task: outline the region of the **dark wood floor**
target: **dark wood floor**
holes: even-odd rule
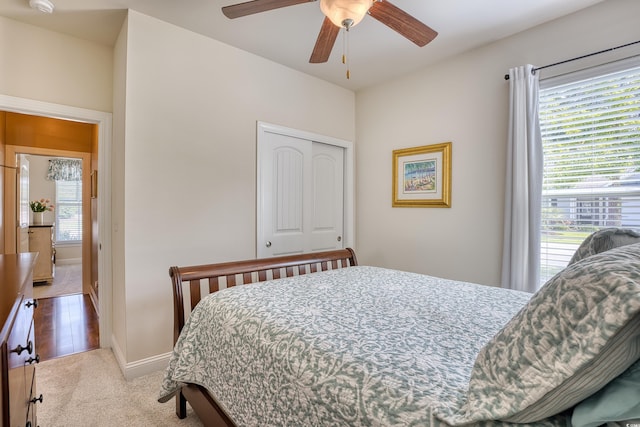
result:
[[[34,312],[35,336],[36,347],[41,361],[47,360],[58,357],[99,348],[99,334],[98,317],[90,298],[87,294],[76,294],[72,295],[38,299],[38,306]]]

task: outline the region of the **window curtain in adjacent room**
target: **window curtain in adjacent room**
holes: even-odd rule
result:
[[[82,181],[82,159],[50,159],[49,162],[48,171],[46,179],[53,181]]]
[[[537,291],[539,276],[541,199],[542,187],[543,156],[538,114],[538,100],[539,80],[531,64],[509,69],[510,104],[505,201],[503,255],[502,260],[502,287],[531,292]]]

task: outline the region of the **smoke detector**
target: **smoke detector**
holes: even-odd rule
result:
[[[51,1],[47,0],[29,0],[29,4],[31,8],[35,9],[41,12],[50,14],[52,13],[54,9],[54,5]]]

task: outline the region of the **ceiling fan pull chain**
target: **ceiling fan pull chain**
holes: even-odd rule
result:
[[[343,22],[343,49],[342,62],[346,67],[346,78],[350,80],[350,73],[348,61],[349,54],[349,30],[353,23],[353,21],[349,19],[345,19]]]

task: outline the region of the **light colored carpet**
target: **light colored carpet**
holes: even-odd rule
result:
[[[77,427],[147,426],[151,427],[172,426],[203,426],[189,405],[186,419],[180,420],[175,414],[175,400],[160,404],[157,400],[164,371],[160,371],[129,381],[125,380],[110,349],[99,349],[41,362],[36,369],[37,394],[43,393],[43,402],[37,404],[38,425],[45,427]]]
[[[64,264],[56,265],[55,268],[54,278],[51,284],[37,283],[39,284],[34,285],[34,298],[39,299],[73,294],[82,293],[82,267],[81,263],[76,263],[74,264]]]

